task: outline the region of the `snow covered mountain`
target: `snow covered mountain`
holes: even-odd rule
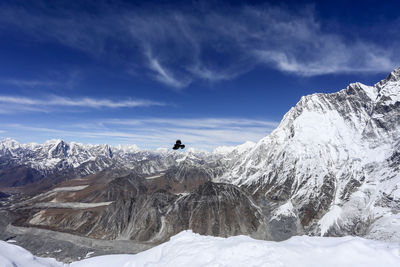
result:
[[[140,150],[136,145],[112,147],[108,145],[86,145],[74,142],[68,143],[62,140],[49,140],[42,144],[31,143],[29,144],[21,144],[10,138],[0,141],[0,160],[3,164],[1,169],[13,167],[21,167],[28,168],[32,171],[43,177],[53,174],[66,174],[71,177],[80,177],[106,170],[117,170],[121,175],[132,172],[143,174],[155,174],[164,171],[170,167],[184,163],[186,164],[203,165],[207,162],[212,161],[219,157],[221,153],[215,153],[211,154],[206,152],[189,149],[184,152],[180,152],[165,150]]]
[[[296,233],[302,228],[310,234],[335,235],[354,234],[383,239],[400,240],[400,153],[400,67],[385,79],[373,86],[369,86],[358,83],[350,84],[346,89],[330,94],[315,94],[303,97],[284,117],[277,129],[257,143],[244,157],[233,164],[233,168],[222,175],[218,180],[248,188],[262,208],[273,215],[270,223],[279,227],[284,226],[288,232]]]
[[[282,240],[301,234],[331,236],[355,235],[375,239],[400,241],[400,68],[393,71],[386,79],[372,86],[355,83],[336,93],[304,96],[285,116],[276,130],[256,144],[249,142],[236,147],[219,147],[212,153],[189,150],[185,152],[139,150],[135,147],[110,147],[106,145],[86,146],[74,143],[68,144],[60,140],[47,142],[43,145],[31,144],[23,145],[8,139],[0,143],[0,186],[13,186],[41,181],[44,176],[58,174],[68,178],[52,184],[38,195],[16,201],[4,202],[17,217],[14,226],[37,227],[71,233],[81,236],[101,239],[134,240],[138,242],[161,242],[183,230],[191,229],[198,233],[219,236],[245,234],[259,239]],[[11,179],[18,184],[6,184]]]

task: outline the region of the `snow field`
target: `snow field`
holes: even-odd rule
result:
[[[198,235],[189,230],[173,236],[171,240],[149,250],[133,255],[111,255],[94,257],[71,263],[70,265],[59,263],[53,259],[37,258],[22,248],[5,242],[0,241],[0,266],[34,267],[38,266],[71,267],[112,267],[167,266],[177,267],[182,266],[196,267],[200,266],[219,267],[228,266],[233,267],[237,266],[290,267],[294,266],[299,267],[337,267],[376,267],[380,266],[391,267],[400,267],[400,244],[375,241],[356,237],[342,237],[338,238],[328,237],[318,237],[298,236],[282,242],[256,240],[246,236],[239,236],[224,238]]]

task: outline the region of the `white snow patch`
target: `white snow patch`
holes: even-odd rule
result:
[[[338,217],[339,219],[342,212],[342,208],[337,205],[335,205],[330,208],[330,209],[319,221],[318,223],[320,227],[321,232],[321,236],[322,236],[328,231],[331,226],[337,223]]]
[[[91,257],[92,254],[94,254],[94,252],[88,252],[85,256],[84,258],[86,259],[90,257]]]
[[[176,159],[176,162],[179,163],[186,160],[187,158],[187,156],[184,157],[179,159]]]
[[[56,192],[73,191],[79,191],[84,189],[89,186],[87,185],[84,185],[80,186],[75,186],[65,187],[61,187],[55,188],[48,192]]]
[[[273,216],[272,216],[271,220],[276,219],[280,219],[278,218],[282,216],[291,217],[296,217],[296,214],[294,213],[294,209],[293,205],[291,201],[288,201],[288,202],[280,206],[273,212]]]
[[[0,241],[0,266],[5,267],[11,267],[15,266],[22,267],[62,267],[66,266],[62,263],[58,262],[54,259],[50,258],[43,258],[34,256],[30,252],[19,246],[10,244],[4,241]]]
[[[48,202],[38,203],[34,205],[34,207],[41,208],[63,208],[82,209],[91,208],[103,206],[106,206],[112,203],[112,201],[108,202],[89,203],[73,202],[63,202],[65,203],[57,202]]]
[[[236,146],[220,146],[216,148],[213,150],[213,154],[220,154],[225,155],[231,153],[235,151],[239,154],[241,154],[253,148],[256,144],[256,143],[250,141],[246,141],[246,142],[240,145]]]
[[[220,154],[225,155],[231,153],[235,148],[235,146],[220,146],[216,148],[213,151],[214,154]]]
[[[375,100],[376,100],[378,93],[378,91],[376,87],[372,86],[368,86],[358,82],[357,84],[359,85],[361,89],[363,89],[370,99],[374,101]]]
[[[181,193],[177,193],[174,195],[185,196],[186,196],[190,194],[190,192],[179,192]]]
[[[164,173],[160,173],[160,174],[152,176],[147,177],[145,178],[149,180],[152,179],[156,179],[164,175]]]
[[[246,236],[237,236],[226,238],[196,235],[191,230],[180,233],[174,236],[167,242],[146,251],[133,255],[124,254],[99,256],[74,262],[69,265],[60,263],[53,259],[37,258],[21,247],[0,241],[0,265],[26,267],[46,266],[61,267],[100,267],[157,266],[185,267],[210,266],[251,266],[308,267],[312,266],[337,267],[376,267],[380,266],[391,267],[400,267],[400,244],[375,241],[356,237],[313,237],[303,236],[293,237],[288,240],[279,242],[256,240]]]
[[[149,250],[133,255],[123,255],[101,256],[72,263],[71,267],[131,266],[169,266],[173,267],[184,266],[262,266],[303,267],[315,266],[334,267],[339,266],[344,267],[399,266],[400,260],[400,245],[374,241],[353,237],[332,238],[320,237],[294,237],[286,241],[278,242],[256,240],[246,236],[238,236],[226,238],[203,236],[193,233],[189,230],[180,233],[167,242]]]

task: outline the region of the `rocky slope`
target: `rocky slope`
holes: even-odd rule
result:
[[[196,232],[207,235],[226,236],[245,234],[266,238],[268,235],[264,216],[252,199],[246,192],[233,185],[211,183],[211,177],[199,175],[197,171],[192,173],[190,183],[184,179],[176,179],[179,175],[179,171],[170,179],[173,174],[172,170],[169,174],[145,177],[131,175],[114,179],[109,179],[108,174],[93,175],[83,179],[76,179],[65,182],[49,191],[20,202],[9,208],[18,219],[12,223],[17,226],[36,227],[75,234],[100,239],[111,239],[143,241],[156,243],[166,241],[171,236],[182,230],[191,229]]]

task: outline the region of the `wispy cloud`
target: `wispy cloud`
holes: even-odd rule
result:
[[[311,76],[334,73],[363,72],[387,72],[396,67],[400,59],[397,49],[400,40],[394,38],[390,45],[357,36],[350,41],[339,32],[330,31],[323,27],[313,8],[307,7],[291,10],[269,5],[264,5],[211,8],[204,4],[195,4],[194,13],[184,9],[148,5],[141,8],[115,5],[111,6],[103,2],[94,7],[98,13],[94,14],[74,9],[64,9],[61,16],[47,5],[41,5],[35,9],[4,5],[0,10],[0,24],[13,26],[24,30],[35,38],[56,41],[68,46],[82,50],[95,56],[108,58],[119,57],[119,60],[128,63],[133,61],[141,65],[152,78],[170,87],[179,89],[187,86],[196,81],[209,81],[214,82],[232,79],[260,65],[264,65],[281,71],[301,76]],[[105,49],[110,42],[119,49]]]
[[[49,81],[35,80],[15,79],[3,79],[1,80],[0,80],[2,83],[16,86],[21,87],[39,87],[37,86],[44,87],[49,87],[59,85],[59,83],[54,81]]]
[[[234,128],[238,126],[242,127],[244,126],[248,127],[250,126],[264,128],[275,128],[277,125],[277,123],[272,121],[259,120],[242,118],[191,118],[193,119],[185,118],[143,118],[141,119],[106,119],[101,122],[102,125],[123,125],[127,126],[148,125],[161,125],[176,128],[185,128],[185,127],[193,129],[210,128],[210,129],[215,128],[219,129],[230,128]]]
[[[171,73],[162,67],[157,59],[150,57],[149,58],[149,66],[155,73],[155,78],[160,82],[172,87],[179,89],[185,87],[191,82],[189,78],[185,80],[175,78]]]
[[[163,106],[166,104],[162,103],[148,100],[130,100],[114,101],[106,99],[98,99],[90,98],[86,97],[77,99],[62,97],[57,96],[53,96],[48,100],[47,105],[55,105],[66,106],[79,107],[102,108],[129,108],[138,107],[159,106]]]
[[[211,150],[218,146],[227,145],[235,145],[243,143],[246,141],[257,141],[269,134],[278,124],[277,122],[261,120],[241,118],[144,118],[135,120],[107,119],[101,120],[96,123],[92,122],[83,123],[79,125],[69,125],[68,128],[53,128],[37,126],[31,126],[16,124],[10,124],[3,126],[11,131],[21,132],[28,131],[34,135],[34,132],[40,133],[41,137],[46,136],[49,138],[65,138],[76,141],[89,140],[93,143],[124,144],[135,144],[143,148],[150,148],[167,147],[178,138],[182,139],[190,147]]]
[[[91,108],[99,109],[104,108],[134,108],[139,107],[162,106],[167,105],[164,103],[148,100],[133,100],[131,99],[121,100],[99,99],[87,97],[73,98],[58,96],[52,96],[45,98],[36,98],[4,95],[0,95],[0,101],[1,105],[0,113],[9,113],[24,112],[28,111],[33,112],[48,112],[52,110],[56,110],[62,107],[62,111],[69,111],[64,109],[66,107],[86,109]]]
[[[16,87],[24,89],[44,89],[48,91],[56,91],[60,89],[73,89],[81,78],[85,71],[76,69],[66,70],[61,67],[57,70],[48,71],[41,73],[35,77],[31,78],[25,78],[17,77],[9,78],[1,77],[0,82],[3,86],[12,87],[10,88]]]

